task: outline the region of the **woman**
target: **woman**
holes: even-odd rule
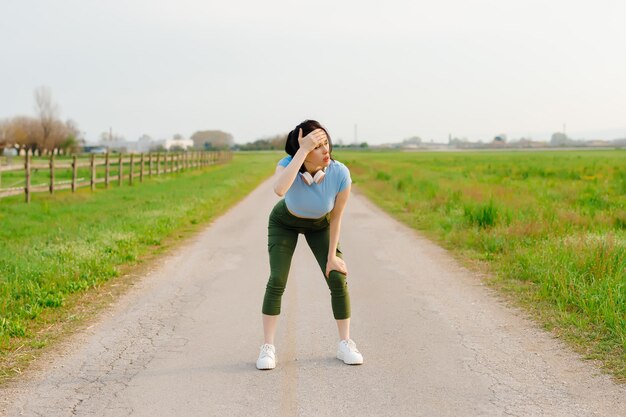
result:
[[[345,165],[331,158],[332,145],[328,132],[315,120],[306,120],[289,133],[285,147],[288,156],[279,161],[275,174],[274,190],[277,195],[286,197],[278,202],[270,214],[268,229],[268,247],[271,271],[265,294],[262,311],[265,341],[256,364],[258,369],[274,369],[276,362],[274,340],[282,296],[285,289],[292,257],[299,233],[304,235],[324,275],[331,294],[331,303],[334,317],[337,323],[340,340],[336,357],[347,364],[363,364],[363,358],[350,337],[350,303],[346,281],[347,269],[339,249],[339,238],[342,215],[350,193],[351,181],[349,170]]]

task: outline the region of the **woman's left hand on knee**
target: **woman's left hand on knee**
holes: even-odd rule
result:
[[[325,275],[328,280],[331,270],[335,270],[342,273],[346,275],[348,274],[347,267],[344,261],[340,258],[336,256],[327,259],[326,270]]]

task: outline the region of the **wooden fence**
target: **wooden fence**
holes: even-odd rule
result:
[[[19,171],[24,171],[24,186],[3,188],[0,182],[0,198],[24,193],[26,203],[30,202],[32,193],[45,192],[52,194],[57,190],[70,189],[74,192],[79,188],[89,186],[93,192],[97,184],[103,183],[107,189],[112,182],[122,187],[125,177],[132,186],[136,177],[141,183],[145,176],[162,175],[226,162],[232,160],[232,152],[224,151],[209,152],[205,151],[198,152],[131,154],[127,155],[119,154],[106,154],[98,156],[92,154],[86,159],[72,156],[70,161],[55,161],[55,155],[50,155],[48,163],[33,162],[32,156],[28,155],[24,157],[23,163],[4,166],[0,165],[0,181],[4,172]],[[49,171],[49,180],[44,184],[31,185],[33,172],[44,170]],[[71,180],[55,181],[55,172],[59,170],[71,170]],[[78,178],[78,168],[89,168],[89,179]],[[104,175],[97,176],[98,167],[104,167]],[[127,174],[123,171],[128,168]]]

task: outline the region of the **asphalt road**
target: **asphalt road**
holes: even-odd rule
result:
[[[324,279],[302,235],[294,257],[276,341],[278,365],[273,371],[256,371],[255,363],[262,340],[261,304],[269,270],[266,241],[267,216],[277,199],[267,181],[212,225],[154,264],[144,277],[90,328],[75,335],[63,351],[38,360],[38,371],[0,391],[0,413],[13,416],[301,416],[626,416],[626,386],[615,384],[589,362],[584,361],[481,284],[480,278],[460,266],[449,254],[391,218],[354,191],[344,217],[341,243],[348,269],[352,304],[352,336],[366,360],[363,366],[347,366],[335,358],[337,332]]]

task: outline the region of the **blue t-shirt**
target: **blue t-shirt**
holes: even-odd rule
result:
[[[334,208],[335,199],[337,194],[345,189],[351,183],[351,179],[349,169],[342,163],[331,159],[329,166],[325,169],[325,176],[322,181],[318,184],[314,182],[309,186],[305,181],[299,172],[285,196],[285,202],[289,211],[299,217],[308,218],[319,218],[324,216]],[[292,159],[291,155],[279,160],[279,165],[284,167],[288,166]]]

